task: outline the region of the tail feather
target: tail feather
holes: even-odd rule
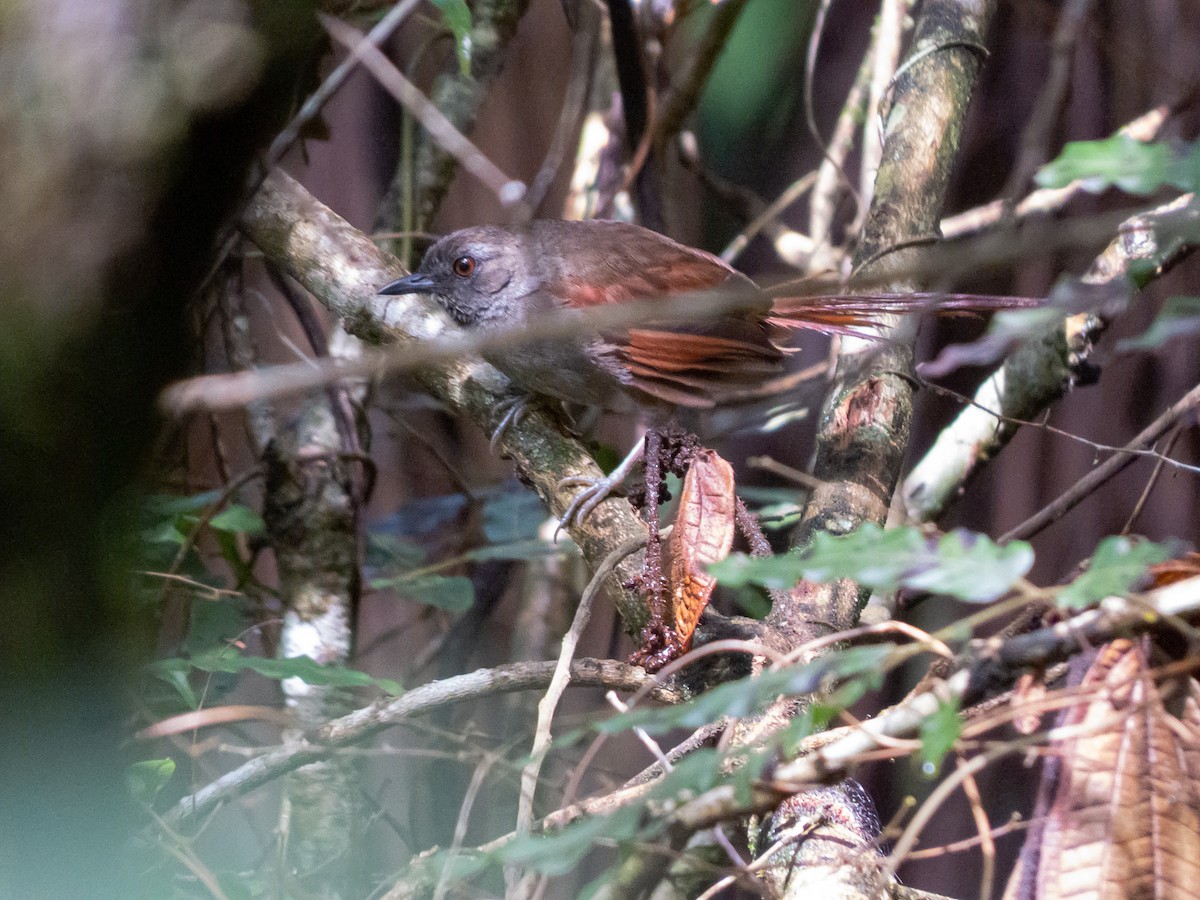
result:
[[[786,329],[809,329],[826,333],[878,339],[872,330],[882,326],[884,316],[929,314],[946,315],[959,315],[1041,307],[1047,302],[1039,298],[1015,296],[929,292],[870,292],[855,294],[825,294],[775,297],[768,321],[775,326]]]

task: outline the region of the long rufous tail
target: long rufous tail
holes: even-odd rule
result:
[[[1046,300],[1031,297],[933,292],[869,292],[856,294],[818,294],[774,297],[768,321],[773,325],[786,329],[808,329],[831,334],[850,335],[869,338],[878,336],[862,330],[879,327],[884,316],[933,314],[938,315],[982,313],[1016,309],[1026,309],[1045,306]]]

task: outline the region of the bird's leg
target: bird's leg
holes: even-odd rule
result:
[[[572,499],[560,521],[560,527],[566,527],[573,522],[580,523],[608,496],[619,486],[642,458],[645,451],[645,442],[638,441],[623,460],[606,477],[595,479],[584,476],[569,476],[560,480],[557,486],[561,488],[579,486],[583,488]]]

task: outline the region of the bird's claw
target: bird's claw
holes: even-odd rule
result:
[[[624,479],[624,473],[615,473],[602,478],[593,478],[585,476],[569,476],[562,479],[556,484],[559,489],[581,486],[582,490],[574,495],[560,519],[557,531],[582,523],[600,503],[613,493]]]
[[[579,524],[606,498],[622,484],[632,469],[642,457],[644,449],[644,443],[639,441],[615,469],[606,476],[599,478],[578,475],[564,477],[557,484],[559,489],[576,486],[583,486],[583,490],[579,491],[572,499],[560,520],[558,530],[568,527],[573,523]]]
[[[528,412],[532,403],[531,397],[526,394],[518,394],[500,401],[497,405],[497,410],[502,412],[502,417],[491,437],[489,443],[489,448],[494,454],[499,455],[499,446],[508,429],[518,425]]]

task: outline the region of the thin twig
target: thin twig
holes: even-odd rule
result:
[[[590,27],[585,23],[574,31],[569,78],[554,136],[538,171],[533,179],[526,199],[528,208],[533,215],[539,210],[555,180],[566,154],[568,143],[577,134],[591,85],[596,52],[598,27]]]
[[[264,160],[243,202],[248,204],[276,165],[299,138],[305,129],[319,114],[323,108],[356,69],[360,61],[360,56],[352,54],[339,64],[304,103],[299,111],[270,144]],[[365,36],[376,48],[387,41],[399,26],[422,0],[404,0],[390,10]],[[200,289],[205,288],[223,265],[233,250],[239,238],[237,228],[230,226],[217,242],[218,248],[212,265],[200,283]]]
[[[705,657],[721,653],[737,652],[765,656],[777,662],[783,657],[773,649],[754,642],[727,639],[715,641],[693,649],[683,656],[669,663],[648,679],[645,686],[662,683],[677,671]],[[570,805],[576,796],[585,771],[610,736],[602,731],[591,743],[576,766],[564,790],[563,805]],[[646,691],[640,688],[627,703],[631,709],[646,696]]]
[[[468,827],[470,814],[485,778],[500,757],[492,753],[486,753],[475,767],[463,799],[456,822],[451,843],[448,849],[439,879],[433,894],[433,900],[443,900],[449,886],[454,860],[459,853]]]
[[[179,548],[167,569],[165,574],[169,576],[177,573],[189,553],[193,549],[200,533],[225,506],[239,489],[251,481],[263,476],[263,470],[258,466],[243,473],[223,487],[222,491],[212,504],[208,505],[195,524],[180,543]],[[172,585],[169,580],[164,585],[158,602],[161,607]]]
[[[321,22],[331,36],[358,58],[386,90],[405,106],[440,146],[456,158],[463,167],[495,195],[502,207],[511,208],[521,203],[526,193],[526,186],[518,180],[511,179],[465,136],[455,126],[424,94],[403,75],[379,48],[358,30],[336,18],[321,15]]]
[[[745,249],[753,238],[769,224],[777,219],[784,210],[797,200],[816,183],[817,173],[812,171],[794,182],[781,193],[779,197],[770,204],[733,238],[720,255],[725,262],[732,263]]]
[[[860,120],[873,64],[872,58],[874,37],[868,48],[846,98],[827,146],[823,146],[823,153],[809,205],[809,238],[813,241],[814,249],[809,271],[821,271],[831,267],[834,261],[832,227],[842,189],[849,191],[854,197],[857,208],[862,208],[863,204],[843,167],[852,146],[856,125]]]
[[[580,638],[590,619],[592,604],[607,578],[621,561],[645,545],[645,538],[639,536],[611,552],[597,567],[579,602],[571,626],[563,638],[551,681],[538,706],[538,713],[530,760],[522,771],[517,820],[517,833],[527,833],[532,824],[534,798],[542,764],[551,742],[551,726],[555,710],[569,682],[571,662]]]
[[[1169,459],[1169,454],[1178,438],[1184,430],[1184,425],[1178,426],[1168,435],[1162,451],[1154,451],[1159,454],[1155,466],[1134,507],[1120,533],[1124,535],[1129,534],[1134,524],[1140,515],[1152,492],[1166,464],[1174,461]]]
[[[981,843],[983,839],[979,834],[962,840],[935,847],[912,851],[907,857],[907,861],[940,857],[952,853],[962,852],[973,849]],[[1018,813],[1014,813],[1012,819],[1003,825],[990,829],[989,834],[993,841],[998,838],[1013,832],[1029,828],[1034,821],[1022,819]]]
[[[998,413],[977,399],[926,379],[916,376],[922,387],[984,412],[1001,422],[1012,425],[1038,429],[1088,448],[1099,453],[1110,453],[1125,452],[1153,459],[1160,465],[1166,465],[1184,472],[1200,474],[1200,466],[1184,463],[1168,456],[1166,451],[1153,448],[1135,450],[1127,445],[1114,445],[1092,440],[1051,424],[1043,418],[1036,420]]]
[[[963,780],[963,792],[968,801],[980,842],[982,861],[982,870],[980,880],[980,900],[991,900],[995,876],[996,850],[991,828],[978,785],[974,775],[968,773]],[[958,762],[959,767],[963,765],[961,757]]]
[[[519,691],[543,688],[549,684],[556,664],[547,661],[513,664],[452,677],[417,688],[399,697],[385,699],[326,723],[308,733],[307,739],[270,750],[179,801],[162,819],[172,826],[207,814],[219,806],[306,764],[327,758],[341,748],[360,742],[413,716],[427,713],[447,705]],[[577,660],[571,667],[572,685],[635,690],[653,680],[641,669],[614,660]],[[679,699],[674,692],[654,682],[649,689],[668,703]]]
[[[821,40],[824,34],[825,21],[833,0],[821,0],[815,12],[814,21],[805,55],[804,97],[803,97],[805,120],[809,133],[816,145],[825,151],[825,144],[815,119],[815,105],[813,97],[813,86],[815,82],[815,69]]]
[[[163,408],[176,415],[204,409],[228,409],[240,407],[252,400],[284,395],[314,388],[342,378],[379,376],[385,373],[443,365],[498,349],[544,339],[577,337],[581,332],[596,332],[627,327],[658,319],[681,322],[700,321],[725,311],[740,308],[746,303],[746,290],[738,288],[687,292],[660,298],[597,306],[584,310],[553,311],[532,322],[503,328],[462,330],[424,341],[399,343],[383,353],[365,353],[359,360],[311,360],[248,372],[198,376],[169,386],[162,396]]]
[[[1051,44],[1050,66],[1032,113],[1021,136],[1018,157],[1000,194],[1001,198],[1011,203],[1025,188],[1037,167],[1046,161],[1054,126],[1057,122],[1065,103],[1074,65],[1074,53],[1079,35],[1093,0],[1068,0],[1062,6]]]
[[[324,80],[317,90],[310,95],[299,111],[272,142],[267,152],[265,169],[269,169],[276,164],[297,140],[307,125],[316,118],[325,105],[353,73],[362,59],[358,53],[351,53]],[[420,4],[421,0],[404,0],[390,10],[363,38],[377,48],[387,41],[409,14]]]
[[[1129,442],[1126,447],[1095,468],[1048,505],[1000,537],[998,542],[1003,543],[1016,539],[1027,539],[1058,519],[1138,458],[1134,451],[1154,442],[1200,406],[1200,386],[1196,386],[1166,410]]]
[[[953,773],[941,782],[937,786],[915,814],[896,843],[886,865],[891,872],[895,872],[907,856],[924,828],[936,812],[960,785],[996,760],[1023,748],[1027,744],[1034,743],[1034,738],[1017,741],[977,755],[959,765]]]
[[[1005,221],[1015,223],[1034,215],[1050,213],[1062,208],[1073,198],[1083,191],[1086,183],[1084,179],[1079,179],[1061,188],[1044,188],[1033,191],[1014,206],[1002,198],[941,220],[940,230],[944,239],[949,240],[979,232]],[[1129,122],[1118,130],[1117,134],[1125,134],[1147,143],[1155,138],[1170,114],[1172,108],[1161,104]]]
[[[696,50],[692,63],[687,73],[679,79],[679,86],[674,89],[662,105],[663,109],[653,125],[653,144],[661,147],[680,130],[686,118],[696,106],[704,86],[748,0],[726,0],[715,11],[709,26]]]
[[[907,476],[901,491],[907,516],[922,522],[936,516],[985,460],[992,458],[1015,435],[1017,420],[1029,421],[1062,395],[1084,369],[1095,339],[1108,322],[1104,314],[1085,311],[1066,317],[1057,329],[1018,346],[998,369],[979,385],[972,405],[961,411]],[[1170,267],[1191,248],[1179,235],[1185,234],[1200,213],[1194,197],[1185,194],[1168,203],[1126,218],[1077,284],[1094,287],[1126,283],[1136,264],[1142,267],[1139,284]]]
[[[881,713],[871,723],[872,731],[839,729],[839,735],[816,735],[801,744],[798,757],[774,768],[770,782],[754,782],[747,797],[744,788],[724,783],[682,804],[670,815],[673,843],[700,829],[777,805],[781,796],[833,780],[880,747],[879,737],[902,738],[910,736],[949,699],[957,698],[964,703],[974,703],[1030,667],[1037,669],[1079,653],[1087,646],[1103,643],[1119,635],[1136,635],[1156,628],[1161,616],[1196,615],[1200,610],[1200,576],[1146,593],[1143,603],[1131,603],[1114,598],[1065,622],[1008,640],[992,639],[973,642],[968,658],[973,661],[946,681]],[[605,813],[644,798],[648,785],[643,784],[620,792],[620,801],[611,802],[616,795],[594,799],[548,816],[544,823],[548,828],[571,819],[585,806]],[[1070,733],[1058,731],[991,748],[988,752],[997,756],[1040,744],[1045,738],[1078,737],[1078,728]],[[516,834],[508,834],[475,849],[486,854],[510,843]],[[414,872],[405,875],[406,883],[412,883]],[[907,831],[915,841],[915,830]]]

